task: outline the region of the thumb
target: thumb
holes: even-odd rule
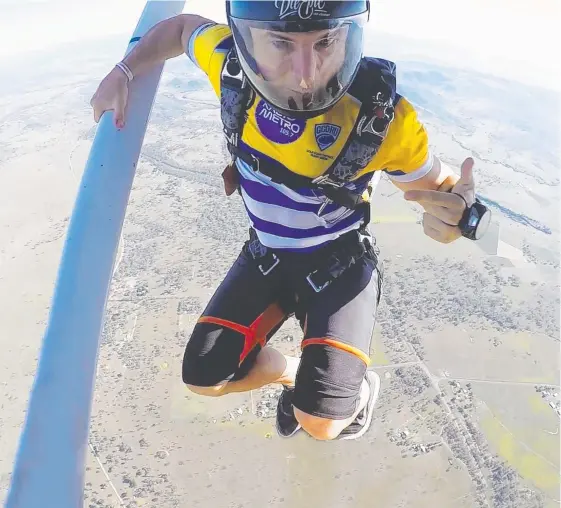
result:
[[[474,184],[473,170],[474,162],[473,158],[469,157],[464,160],[461,166],[461,175],[459,183],[466,184],[473,186]]]

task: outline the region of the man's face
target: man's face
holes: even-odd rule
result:
[[[255,28],[251,28],[253,54],[260,73],[267,82],[281,93],[301,98],[305,96],[313,96],[314,92],[325,88],[330,80],[343,66],[345,55],[345,47],[348,30],[348,26],[342,26],[336,29],[302,33],[277,32]]]

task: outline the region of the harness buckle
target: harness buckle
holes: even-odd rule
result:
[[[313,281],[312,277],[316,274],[317,274],[319,270],[315,270],[309,274],[306,278],[307,282],[316,293],[320,292],[332,283],[332,280],[328,280],[321,284],[317,284]]]
[[[314,184],[319,185],[326,185],[331,186],[337,188],[343,187],[344,186],[344,182],[338,182],[331,179],[329,175],[322,175],[312,180],[313,185]]]
[[[260,162],[258,158],[254,155],[253,154],[249,154],[252,161],[252,169],[257,172],[260,172]]]
[[[232,52],[229,52],[221,73],[221,78],[227,80],[231,80],[231,82],[235,82],[242,89],[246,80],[245,74],[243,72],[240,64],[236,54]]]
[[[326,199],[321,205],[317,213],[318,217],[322,217],[321,216],[324,210],[329,204],[333,203],[333,201],[331,199],[327,198]]]
[[[268,267],[264,267],[265,262],[260,264],[259,263],[258,268],[263,275],[266,276],[278,265],[280,261],[276,254],[272,253],[271,254],[273,261]]]
[[[360,244],[364,245],[366,249],[369,249],[372,245],[371,241],[372,237],[369,233],[365,232],[366,233],[363,233],[359,230],[357,230],[358,239]]]
[[[306,280],[315,293],[319,293],[328,286],[365,255],[369,255],[373,250],[372,237],[368,231],[355,230],[346,237],[343,244],[339,246],[330,254],[326,264],[308,274]]]

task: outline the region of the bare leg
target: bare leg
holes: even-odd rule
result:
[[[190,390],[201,395],[218,396],[225,395],[229,393],[245,392],[259,388],[272,383],[278,383],[289,386],[294,386],[296,374],[300,359],[294,357],[286,356],[269,346],[265,346],[259,353],[256,358],[254,365],[243,379],[233,381],[220,385],[212,387],[198,387],[189,385]]]
[[[343,420],[333,420],[326,418],[321,418],[307,414],[295,407],[294,410],[296,418],[302,426],[302,428],[315,438],[319,440],[329,440],[334,439],[349,425],[354,421],[358,414],[366,406],[369,396],[369,387],[367,381],[363,380],[361,387],[359,403],[355,413],[347,419]]]
[[[244,392],[259,388],[272,383],[279,383],[293,387],[299,362],[298,358],[286,356],[271,347],[266,346],[258,354],[254,365],[248,373],[243,379],[227,383],[224,388],[224,393]]]

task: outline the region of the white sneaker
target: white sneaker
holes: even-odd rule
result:
[[[283,385],[283,390],[279,398],[276,416],[276,428],[280,437],[286,438],[291,437],[299,431],[301,427],[295,416],[292,401],[294,393],[294,388],[289,388]]]
[[[350,440],[359,438],[364,435],[369,428],[371,424],[375,405],[379,395],[380,387],[381,383],[379,375],[373,371],[367,371],[365,378],[369,387],[369,398],[364,408],[359,412],[354,421],[339,434],[338,439]]]

